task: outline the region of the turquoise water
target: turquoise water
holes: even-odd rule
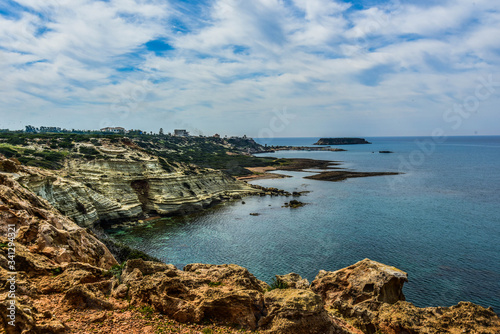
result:
[[[409,273],[409,280],[404,289],[407,300],[419,306],[450,306],[464,299],[500,311],[500,137],[452,137],[440,144],[435,144],[431,138],[366,138],[374,144],[344,146],[349,152],[313,152],[285,151],[262,155],[282,157],[322,159],[344,162],[342,167],[360,171],[404,171],[404,175],[351,179],[341,182],[330,182],[302,179],[306,172],[279,172],[292,178],[253,181],[259,185],[276,187],[290,191],[312,191],[299,199],[310,204],[298,209],[282,208],[283,203],[290,199],[283,197],[246,197],[244,205],[240,201],[221,205],[203,214],[167,219],[151,224],[117,232],[116,237],[167,262],[182,267],[186,264],[196,262],[220,264],[235,263],[246,267],[259,278],[269,282],[275,274],[295,272],[312,281],[320,269],[336,270],[367,258],[395,266]],[[319,138],[279,138],[257,140],[268,145],[311,145]],[[378,150],[392,150],[394,154],[378,154]],[[427,143],[422,150],[416,141]],[[260,216],[251,216],[256,211]]]

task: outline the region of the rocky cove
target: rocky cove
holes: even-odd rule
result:
[[[100,220],[111,220],[138,217],[152,211],[165,214],[203,207],[214,201],[259,191],[218,172],[179,166],[166,175],[159,170],[158,161],[114,162],[69,162],[60,173],[20,165],[15,159],[1,159],[0,192],[1,246],[1,292],[0,312],[6,333],[83,333],[92,331],[134,333],[156,333],[178,331],[186,333],[232,333],[239,329],[265,333],[497,333],[500,329],[500,320],[493,310],[465,302],[452,307],[418,308],[406,301],[402,289],[409,276],[399,269],[366,259],[346,268],[330,272],[320,271],[311,284],[296,274],[277,276],[271,286],[257,279],[245,268],[232,264],[221,265],[189,264],[181,270],[172,265],[138,259],[130,259],[120,264],[108,249],[87,227]],[[8,251],[7,226],[16,226],[15,248],[16,252],[16,326],[10,326],[7,316],[10,273]],[[187,209],[184,200],[191,204]],[[209,193],[203,185],[213,190]]]

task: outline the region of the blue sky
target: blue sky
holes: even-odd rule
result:
[[[500,17],[498,0],[398,1],[355,0],[351,1],[317,0],[208,0],[201,1],[127,0],[92,1],[88,0],[2,0],[0,8],[0,128],[22,129],[27,124],[92,129],[108,126],[119,126],[157,132],[161,126],[167,133],[175,128],[185,128],[193,133],[262,136],[369,136],[430,135],[439,128],[447,135],[500,134]]]

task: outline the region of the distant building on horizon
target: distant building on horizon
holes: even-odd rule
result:
[[[25,132],[28,133],[56,133],[67,132],[69,131],[65,129],[61,129],[60,127],[54,127],[42,126],[39,128],[37,128],[31,125],[27,125],[26,127],[25,125]]]
[[[121,127],[104,127],[106,128],[101,128],[100,131],[102,132],[119,133],[124,133],[126,132],[125,128]]]
[[[216,134],[213,135],[214,138],[220,138],[220,135],[216,133]]]
[[[175,129],[174,132],[174,136],[184,137],[188,137],[189,136],[189,132],[187,130],[183,129]]]

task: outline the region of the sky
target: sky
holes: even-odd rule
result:
[[[254,137],[394,136],[469,135],[500,135],[500,0],[396,0],[392,1],[360,0],[347,1],[333,0],[99,0],[0,0],[0,128],[23,129],[25,125],[62,127],[69,129],[96,129],[113,126],[157,132],[163,127],[165,133],[184,128],[194,134],[248,135]]]

